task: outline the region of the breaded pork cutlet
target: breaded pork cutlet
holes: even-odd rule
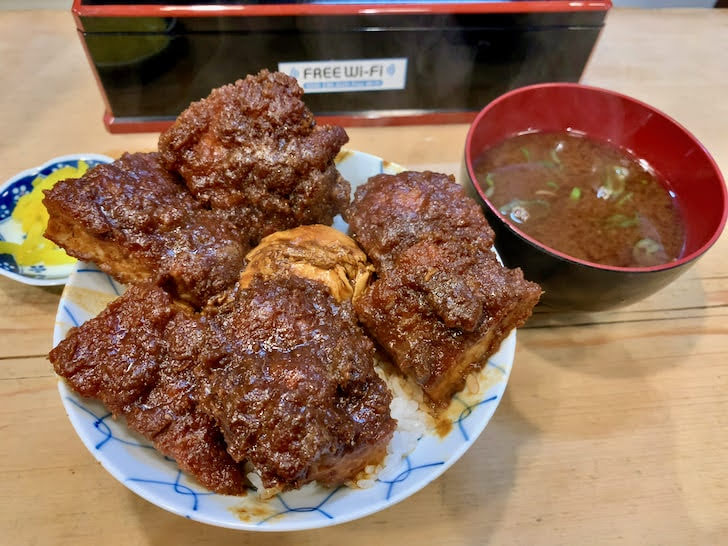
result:
[[[79,259],[95,262],[103,270],[123,283],[156,282],[166,287],[178,297],[200,307],[208,298],[235,283],[243,266],[247,243],[231,224],[205,208],[192,197],[180,179],[162,167],[157,153],[126,154],[111,164],[98,166],[90,170],[81,178],[62,181],[46,192],[43,202],[50,215],[45,236]]]
[[[349,226],[351,235],[360,244],[380,272],[392,266],[400,252],[425,237],[437,240],[462,240],[481,250],[490,250],[494,240],[494,234],[477,203],[467,197],[462,187],[455,182],[453,177],[438,173],[406,171],[395,176],[384,174],[374,176],[356,189],[355,198],[343,215]]]
[[[179,466],[212,491],[224,494],[243,494],[246,486],[243,467],[234,461],[227,452],[223,437],[213,418],[200,410],[195,400],[195,378],[191,368],[202,363],[210,364],[220,359],[221,351],[215,337],[202,321],[186,306],[175,303],[163,289],[149,284],[141,284],[130,288],[96,317],[69,332],[68,336],[51,351],[49,357],[57,374],[64,378],[75,391],[86,397],[97,398],[116,416],[124,416],[129,427],[151,440],[159,451],[175,459]]]
[[[296,488],[315,479],[324,485],[335,486],[353,478],[368,465],[381,463],[396,424],[390,415],[391,393],[374,368],[374,346],[358,324],[349,300],[337,302],[325,283],[294,275],[288,277],[279,275],[267,278],[257,274],[246,288],[234,291],[215,309],[206,309],[210,322],[220,329],[231,350],[217,363],[195,369],[200,375],[200,403],[220,424],[231,455],[238,461],[248,460],[260,476],[264,487],[278,490]]]
[[[490,249],[494,235],[477,204],[463,193],[452,177],[428,172],[405,172],[397,175],[377,175],[357,190],[354,201],[346,214],[353,235],[377,266],[378,279],[353,302],[358,317],[396,365],[418,383],[435,406],[442,407],[448,404],[453,394],[463,388],[467,374],[483,367],[511,330],[523,324],[530,315],[541,294],[540,287],[523,279],[522,271],[503,269]]]
[[[484,252],[461,242],[423,239],[402,253],[394,267],[380,277],[354,304],[358,317],[401,370],[415,380],[436,406],[446,406],[454,394],[463,388],[467,375],[483,367],[512,329],[523,324],[531,314],[541,292],[537,285],[524,280],[521,271],[504,269],[490,251]]]
[[[160,137],[159,145],[163,166],[180,174],[195,198],[213,210],[221,212],[243,232],[248,234],[251,247],[270,233],[304,224],[331,224],[333,218],[348,204],[350,187],[337,171],[334,160],[342,145],[349,139],[342,127],[317,125],[312,114],[302,100],[303,92],[294,79],[282,73],[264,70],[259,73],[212,91],[207,98],[191,104]]]
[[[391,393],[374,368],[374,346],[357,322],[350,300],[371,270],[365,256],[352,240],[326,226],[305,226],[269,237],[260,251],[250,256],[250,272],[246,269],[239,284],[211,299],[201,313],[175,300],[160,287],[150,284],[135,284],[97,316],[74,330],[49,354],[55,370],[80,395],[99,399],[117,416],[124,416],[130,428],[150,439],[161,452],[176,459],[180,466],[213,491],[232,494],[245,490],[244,468],[249,464],[260,475],[263,487],[277,491],[296,488],[313,480],[333,486],[355,478],[367,465],[380,463],[396,426],[390,414]]]

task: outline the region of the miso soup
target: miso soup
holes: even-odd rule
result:
[[[511,224],[540,242],[570,256],[596,263],[622,267],[639,267],[663,264],[679,258],[684,248],[685,232],[678,204],[666,181],[644,161],[609,143],[598,141],[570,131],[527,133],[512,137],[485,151],[475,160],[474,169],[480,186],[490,201]]]

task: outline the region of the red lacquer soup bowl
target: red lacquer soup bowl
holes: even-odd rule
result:
[[[632,303],[656,292],[685,271],[715,243],[724,228],[728,214],[728,200],[724,180],[715,162],[696,138],[674,120],[647,104],[615,92],[577,84],[553,83],[535,85],[516,89],[494,100],[481,111],[470,127],[465,146],[464,178],[471,192],[480,202],[490,223],[496,232],[496,248],[507,267],[522,267],[525,277],[540,284],[544,290],[542,305],[555,309],[586,311],[603,310]],[[486,196],[486,188],[476,179],[474,162],[484,150],[518,134],[537,131],[549,132],[565,130],[581,133],[593,139],[610,143],[645,161],[665,178],[678,203],[685,228],[685,248],[676,260],[650,267],[618,267],[590,262],[567,255],[538,241],[507,221]]]

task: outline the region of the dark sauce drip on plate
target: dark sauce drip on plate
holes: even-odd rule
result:
[[[565,254],[590,262],[621,267],[646,267],[670,262],[680,257],[685,243],[685,232],[678,204],[666,181],[645,162],[623,149],[570,131],[528,133],[514,136],[483,152],[475,161],[474,170],[480,186],[488,198],[508,222],[540,242]]]

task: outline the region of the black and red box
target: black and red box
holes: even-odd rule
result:
[[[191,102],[207,95],[211,89],[264,69],[281,70],[296,76],[306,92],[306,102],[320,120],[345,125],[374,125],[468,121],[493,98],[513,88],[544,81],[578,81],[604,23],[611,1],[410,1],[401,2],[304,0],[212,3],[202,1],[167,4],[139,1],[74,0],[73,9],[79,32],[106,103],[105,123],[111,132],[158,131],[165,127]]]

